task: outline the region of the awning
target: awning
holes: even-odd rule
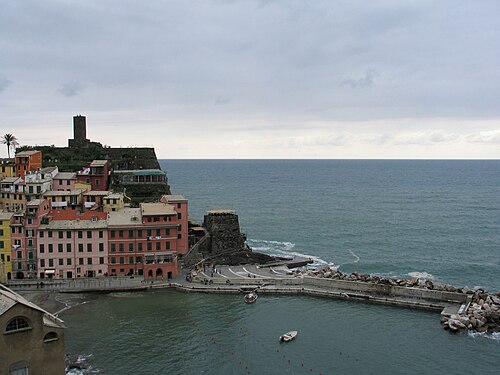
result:
[[[47,274],[55,274],[55,270],[49,269],[50,270],[45,270],[44,273]]]

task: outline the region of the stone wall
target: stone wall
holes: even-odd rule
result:
[[[211,238],[210,253],[212,256],[219,255],[230,252],[237,252],[246,250],[247,248],[245,244],[246,236],[240,232],[240,229],[238,215],[228,212],[222,213],[210,213],[204,216],[204,226],[209,233]]]

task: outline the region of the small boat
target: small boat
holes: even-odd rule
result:
[[[280,336],[279,341],[282,342],[288,342],[292,340],[297,336],[298,332],[296,331],[291,331],[284,334],[285,335]]]
[[[254,302],[256,301],[258,297],[257,294],[252,292],[245,295],[244,299],[245,303],[249,304]]]

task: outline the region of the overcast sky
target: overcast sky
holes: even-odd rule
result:
[[[0,0],[0,134],[14,133],[22,144],[52,144],[64,146],[72,135],[72,117],[77,114],[87,115],[87,134],[90,139],[111,146],[154,146],[159,158],[500,158],[500,1],[420,0],[343,1],[299,0],[228,0],[128,1],[124,0],[46,1]],[[6,156],[6,146],[1,146],[0,155]]]

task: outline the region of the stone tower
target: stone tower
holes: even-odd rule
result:
[[[81,115],[73,116],[73,122],[74,138],[68,140],[69,147],[80,147],[90,142],[86,137],[86,117]]]

